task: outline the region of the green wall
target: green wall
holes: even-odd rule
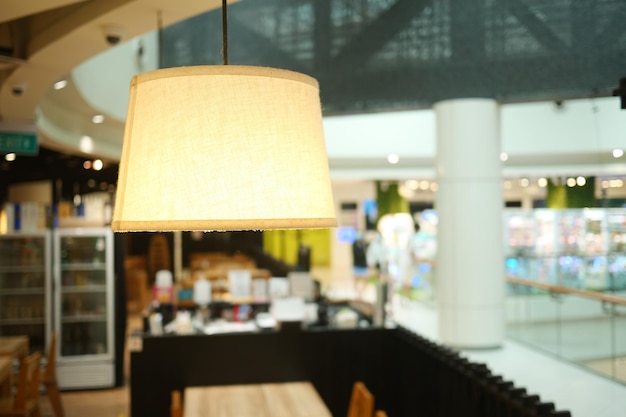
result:
[[[384,181],[376,181],[376,197],[378,213],[378,217],[379,219],[386,214],[401,213],[409,213],[410,211],[408,202],[398,193],[399,188],[398,184]]]
[[[293,265],[297,264],[298,249],[300,244],[306,245],[311,247],[311,266],[330,266],[331,260],[331,253],[330,249],[332,236],[331,229],[284,230],[263,231],[263,246],[265,251],[275,257],[289,264]]]
[[[557,209],[574,208],[597,207],[598,205],[595,196],[595,177],[586,177],[586,183],[581,186],[577,185],[573,187],[569,187],[562,181],[555,182],[554,180],[550,180],[547,187],[546,206],[548,208]]]

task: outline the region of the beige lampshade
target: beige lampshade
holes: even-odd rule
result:
[[[113,231],[238,230],[290,229],[333,227],[336,223],[324,137],[318,83],[314,78],[294,72],[269,68],[225,65],[163,69],[135,76],[131,82],[130,97],[112,224]]]

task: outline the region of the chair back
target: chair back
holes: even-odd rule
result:
[[[178,390],[173,390],[171,393],[171,398],[170,417],[183,417],[183,408],[181,392]]]
[[[49,401],[52,407],[55,417],[65,417],[64,409],[58,387],[56,367],[57,332],[53,332],[50,341],[47,352],[45,369],[42,370],[41,375],[41,382],[45,387]]]
[[[35,352],[21,360],[13,406],[14,411],[25,410],[38,407],[39,398],[40,368],[41,364],[41,353]]]
[[[388,417],[386,412],[383,410],[377,410],[374,417]]]
[[[49,381],[56,381],[56,349],[57,337],[56,332],[53,332],[51,336],[50,342],[47,353],[46,358],[46,365],[42,375],[42,383],[45,383]]]
[[[353,386],[347,417],[373,417],[374,407],[374,397],[372,394],[367,388],[364,383],[360,381],[356,381]]]

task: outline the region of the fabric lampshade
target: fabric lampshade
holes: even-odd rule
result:
[[[260,67],[222,65],[172,68],[153,71],[135,76],[131,83],[130,96],[112,225],[113,231],[238,230],[291,229],[334,227],[336,223],[324,137],[318,83],[311,77],[290,71]]]

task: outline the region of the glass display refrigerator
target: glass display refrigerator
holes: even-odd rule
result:
[[[619,291],[626,288],[626,211],[622,208],[588,208],[582,209],[553,210],[549,209],[525,210],[505,210],[505,224],[506,268],[508,276],[534,280],[551,284],[596,291]]]
[[[28,335],[31,351],[38,351],[45,352],[51,329],[51,307],[49,295],[51,291],[50,263],[51,259],[50,233],[45,232],[23,232],[0,235],[0,336]]]
[[[626,290],[626,210],[620,209],[609,209],[607,216],[607,233],[608,257],[607,266],[608,270],[607,277],[607,286],[610,291],[622,291]]]
[[[112,387],[115,383],[114,303],[114,258],[113,235],[110,228],[79,228],[77,229],[58,229],[54,231],[54,283],[55,329],[58,333],[57,358],[57,373],[58,381],[60,389],[78,389]]]
[[[505,263],[507,276],[518,278],[523,278],[548,283],[556,283],[555,234],[555,213],[551,210],[544,210],[506,209],[504,215],[505,249],[506,259]]]
[[[607,209],[589,208],[588,209],[564,210],[559,213],[559,227],[557,231],[559,238],[557,253],[559,257],[558,283],[569,287],[603,291],[607,286],[606,276],[607,258]]]

